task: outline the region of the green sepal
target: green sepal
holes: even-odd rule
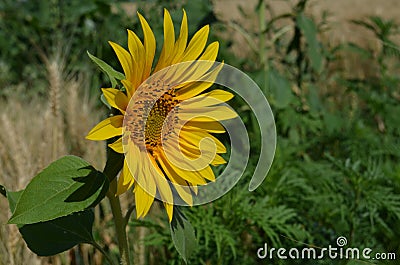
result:
[[[172,220],[170,226],[171,236],[176,249],[185,262],[185,263],[189,263],[188,262],[189,257],[193,254],[197,247],[197,240],[195,234],[194,229],[183,213],[179,209],[178,207],[174,206],[174,212]]]
[[[111,106],[106,99],[104,95],[104,93],[102,93],[100,97],[101,102],[109,109],[111,110],[112,107]]]
[[[115,88],[117,84],[117,80],[121,80],[125,79],[125,76],[121,73],[112,68],[112,67],[102,60],[89,53],[89,51],[87,51],[87,53],[91,60],[105,73],[106,73],[109,78],[113,88]]]
[[[107,177],[110,183],[111,183],[121,170],[123,166],[124,162],[124,155],[120,153],[115,152],[113,149],[107,146],[107,159],[105,167],[103,171],[103,172]],[[109,139],[108,141],[107,139],[107,144],[113,143],[116,139]]]

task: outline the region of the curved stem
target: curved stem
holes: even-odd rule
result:
[[[131,265],[129,253],[128,241],[126,231],[126,223],[124,218],[122,214],[120,202],[119,197],[114,194],[116,193],[110,191],[113,190],[112,186],[116,186],[116,179],[114,179],[111,184],[110,190],[107,196],[110,202],[111,209],[113,214],[117,237],[119,248],[121,259],[121,265]]]
[[[124,218],[125,224],[126,225],[128,224],[130,217],[132,213],[135,209],[135,204],[131,204],[133,205],[130,205],[126,214]]]
[[[94,241],[90,243],[92,244],[92,245],[101,252],[109,263],[111,265],[115,265],[115,264],[111,258],[108,254],[97,242]]]

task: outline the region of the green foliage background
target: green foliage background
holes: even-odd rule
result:
[[[268,99],[275,115],[278,137],[276,156],[269,174],[260,188],[250,193],[247,186],[256,163],[259,142],[254,119],[248,109],[239,98],[232,103],[250,130],[252,155],[246,174],[232,191],[220,199],[208,205],[182,209],[194,227],[199,247],[189,260],[189,264],[268,264],[256,257],[257,249],[268,243],[270,247],[300,248],[305,245],[323,247],[336,244],[336,237],[345,236],[348,240],[348,246],[361,248],[368,247],[377,252],[393,252],[400,258],[400,130],[399,47],[391,38],[398,33],[398,25],[375,16],[352,22],[372,32],[381,45],[379,53],[347,42],[332,48],[328,41],[322,42],[320,37],[326,28],[326,19],[319,23],[305,13],[309,1],[301,0],[294,4],[291,13],[267,21],[265,12],[269,10],[264,1],[260,1],[255,13],[260,19],[260,29],[253,32],[241,31],[253,49],[246,59],[238,59],[229,51],[233,40],[220,38],[218,34],[229,27],[214,16],[212,3],[208,1],[172,1],[137,2],[138,7],[149,21],[160,44],[162,39],[162,7],[169,9],[177,26],[181,18],[182,6],[187,10],[191,34],[204,24],[211,23],[212,40],[219,40],[221,45],[219,59],[246,71],[259,85]],[[106,41],[126,42],[126,28],[134,29],[140,36],[137,17],[128,17],[121,9],[119,3],[105,0],[72,1],[19,1],[3,0],[0,5],[0,97],[6,99],[12,92],[13,85],[24,82],[26,89],[25,97],[47,93],[43,89],[44,71],[41,53],[52,53],[52,49],[62,49],[66,59],[67,71],[73,75],[85,73],[91,80],[88,92],[92,98],[100,95],[100,88],[108,85],[107,77],[99,73],[86,55],[86,50],[120,69],[115,56]],[[139,220],[131,217],[130,228],[144,227],[149,231],[143,243],[146,247],[146,258],[149,264],[182,264],[181,259],[173,246],[167,222],[162,214]],[[344,52],[353,53],[368,61],[377,70],[373,76],[354,77],[340,69],[332,67],[341,57]],[[317,260],[286,261],[275,259],[270,264],[362,264],[366,262],[343,260]],[[368,260],[368,264],[397,264],[388,262]],[[277,23],[282,19],[291,22],[283,27]],[[292,29],[293,35],[285,34],[286,29]]]

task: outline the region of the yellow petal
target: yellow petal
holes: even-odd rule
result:
[[[208,45],[205,51],[198,59],[198,60],[215,61],[218,53],[219,47],[219,43],[216,41]]]
[[[191,61],[197,59],[199,56],[203,51],[207,41],[209,32],[209,26],[207,25],[203,27],[198,31],[197,31],[189,43],[189,44],[183,55],[182,61]]]
[[[198,189],[197,185],[191,185],[190,187],[193,192],[197,195],[198,193]]]
[[[164,201],[172,204],[173,202],[173,197],[171,188],[166,178],[163,175],[162,179],[161,177],[156,177],[155,180],[157,187],[158,190],[161,196],[161,199]]]
[[[126,95],[121,91],[117,89],[111,88],[102,88],[102,89],[104,96],[109,104],[114,108],[118,109],[119,110],[124,114],[129,101]]]
[[[131,80],[132,78],[133,69],[132,64],[132,58],[129,52],[128,52],[118,44],[117,44],[113,42],[109,41],[110,46],[111,45],[115,52],[119,60],[125,74],[126,79]]]
[[[136,182],[134,191],[135,197],[135,205],[137,218],[140,218],[145,216],[148,212],[154,200],[154,197],[150,195],[142,188]]]
[[[181,139],[179,146],[180,150],[186,155],[189,157],[194,158],[195,158],[199,157],[202,153],[200,150],[198,146],[195,146],[189,143],[185,142]],[[210,149],[210,152],[212,152],[212,149]],[[204,150],[203,151],[204,153]]]
[[[179,84],[174,88],[179,88],[187,86],[197,81],[204,82],[212,84],[214,82],[215,78],[205,75],[215,64],[215,60],[218,53],[218,49],[219,45],[217,41],[208,46],[204,54],[196,61],[191,64],[188,63],[179,65],[175,74],[174,78],[175,82]],[[214,70],[220,71],[218,67]],[[210,73],[214,71],[213,69]]]
[[[175,150],[175,148],[171,148],[167,147],[165,149],[166,157],[170,160],[168,161],[170,164],[174,164],[178,167],[180,167],[184,170],[193,171],[200,171],[207,167],[211,162],[214,159],[215,151],[212,149],[203,148],[201,154],[198,148],[197,153],[191,152],[190,147],[188,149],[185,145],[180,145],[180,150]]]
[[[173,203],[173,198],[171,189],[168,182],[166,178],[157,164],[155,160],[152,156],[149,156],[151,163],[148,163],[150,175],[147,177],[151,177],[154,178],[154,181],[157,187],[157,189],[163,201],[165,201],[169,203]]]
[[[114,142],[108,145],[111,148],[116,152],[121,154],[124,153],[122,142],[122,137],[120,138]]]
[[[145,152],[141,152],[141,157],[142,155],[140,167],[141,165],[141,167],[138,171],[138,177],[137,181],[149,195],[155,197],[156,193],[157,187],[155,179],[155,174],[153,166],[149,160],[147,158],[150,156]]]
[[[127,185],[134,182],[134,178],[131,171],[128,166],[126,160],[124,160],[124,164],[122,172],[124,176],[122,184],[125,185]]]
[[[202,153],[199,149],[189,148],[191,147],[187,146],[180,145],[180,150],[184,156],[185,159],[194,160],[194,159],[198,159]],[[203,152],[204,154],[204,149]]]
[[[197,150],[197,152],[193,152],[193,149],[186,145],[180,145],[180,149],[183,154],[184,155],[190,159],[191,159],[190,163],[195,167],[202,168],[209,165],[214,163],[215,164],[214,160],[216,160],[215,157],[218,156],[214,151],[208,150]]]
[[[146,56],[145,61],[145,65],[143,74],[142,81],[147,78],[150,74],[154,57],[156,47],[156,43],[154,35],[150,27],[144,17],[139,13],[138,14],[143,31],[144,35],[144,40],[145,54]]]
[[[129,138],[127,146],[123,146],[126,153],[125,156],[125,160],[130,171],[133,176],[138,176],[138,172],[140,167],[142,156],[140,153],[139,149]]]
[[[164,9],[164,42],[162,50],[156,67],[155,68],[154,72],[156,72],[165,67],[169,66],[170,59],[168,62],[169,57],[172,52],[174,48],[175,40],[175,35],[173,23],[170,14],[167,9]]]
[[[126,79],[122,80],[121,81],[121,82],[125,88],[127,93],[127,98],[129,99],[131,98],[136,87],[133,86],[132,82]]]
[[[207,168],[198,169],[194,164],[189,163],[187,159],[186,160],[176,156],[174,153],[167,150],[168,154],[168,157],[163,153],[163,158],[165,162],[166,162],[172,167],[173,171],[177,173],[177,175],[189,182],[195,185],[199,185],[198,184],[202,185],[207,183],[204,178],[211,178]],[[164,146],[165,149],[169,148],[169,150],[173,151],[174,147],[170,147],[166,142]],[[170,157],[174,161],[169,160]],[[175,151],[178,152],[180,151]]]
[[[90,131],[86,137],[86,139],[93,140],[104,140],[117,136],[122,135],[122,131],[123,117],[122,115],[115,115],[117,116],[110,117],[102,121],[98,124]]]
[[[208,167],[207,167],[201,171],[202,176],[207,179],[213,182],[215,181],[215,177],[214,173],[209,165]]]
[[[191,171],[182,169],[179,165],[175,166],[173,162],[172,164],[169,159],[164,155],[163,159],[170,165],[174,173],[175,171],[178,176],[179,176],[190,183],[191,184],[198,185],[198,184],[202,185],[207,183],[203,177],[197,172],[199,171]],[[185,168],[189,168],[193,165],[189,165],[186,161],[186,163],[182,161],[181,166]]]
[[[127,31],[128,33],[128,48],[131,55],[136,61],[137,62],[141,60],[139,59],[144,59],[140,56],[144,55],[144,47],[138,36],[137,37],[136,33],[128,29]]]
[[[180,109],[178,114],[177,115],[181,120],[186,121],[192,120],[195,121],[201,121],[203,117],[204,118],[209,119],[211,118],[215,120],[225,120],[232,119],[237,117],[237,113],[233,110],[230,108],[226,106],[216,106],[214,107],[208,107],[184,109],[184,108]]]
[[[214,136],[204,131],[188,132],[184,130],[180,130],[180,143],[181,145],[185,145],[192,146],[192,148],[200,148],[200,141],[202,146],[205,150],[213,150],[215,145],[216,147],[217,153],[225,153],[226,149],[224,145]],[[205,138],[209,138],[213,141],[203,141],[202,140]]]
[[[210,106],[220,104],[224,102],[228,101],[233,98],[233,94],[223,90],[217,89],[212,91],[186,100],[180,103],[180,107],[183,108],[198,108]]]
[[[173,186],[176,190],[180,197],[189,205],[193,205],[193,200],[191,192],[187,182],[183,179],[177,175],[177,173],[172,170],[167,161],[166,160],[165,162],[163,157],[157,160],[159,161],[159,162],[164,171],[173,184]]]
[[[120,175],[118,179],[117,190],[116,195],[118,196],[126,192],[133,184],[134,183],[134,179],[127,165],[126,166],[126,161],[124,161],[124,165]]]
[[[164,206],[166,210],[169,220],[170,223],[172,221],[173,211],[173,205],[168,203],[164,202]]]
[[[211,133],[223,133],[225,132],[225,128],[221,125],[221,123],[212,119],[209,119],[204,122],[196,121],[190,121],[186,123],[184,127],[182,127],[182,129],[190,131],[191,130],[205,130]]]
[[[214,166],[224,164],[226,163],[225,159],[220,156],[221,155],[216,154],[212,162],[210,163]]]
[[[142,152],[135,158],[139,161],[140,165],[137,171],[134,193],[135,193],[136,206],[137,216],[138,218],[146,215],[150,208],[154,200],[154,197],[156,193],[156,185],[152,176],[152,172],[150,170],[150,162],[147,158],[148,155],[147,152]]]
[[[184,63],[179,63],[173,66],[171,66],[171,68],[166,71],[164,79],[169,83],[174,85],[175,88],[179,88],[183,86],[188,84],[190,82],[194,82],[192,81],[197,80],[193,78],[195,72],[197,68],[196,67],[195,62],[188,62]]]
[[[219,64],[219,65],[203,76],[201,76],[201,79],[199,77],[197,80],[202,80],[202,81],[195,82],[191,82],[182,84],[182,87],[177,90],[177,99],[179,100],[183,100],[191,98],[199,94],[211,86],[212,86],[216,79],[219,73],[223,66],[223,63]],[[212,62],[210,63],[205,63],[205,66],[209,66]],[[190,80],[196,80],[195,78]]]
[[[180,62],[183,54],[186,48],[188,36],[188,31],[187,16],[185,10],[183,10],[183,16],[180,30],[180,34],[177,41],[174,46],[174,51],[171,55],[170,57],[172,60],[170,65]]]
[[[131,54],[134,59],[134,68],[135,74],[130,81],[132,84],[134,89],[136,89],[141,83],[143,78],[143,74],[145,66],[145,62],[146,58],[145,49],[142,43],[139,38],[133,31],[129,30],[128,31],[128,47]],[[133,95],[133,90],[132,93]]]
[[[179,66],[172,68],[169,74],[170,78],[170,83],[174,83],[181,84],[175,87],[178,88],[189,85],[191,83],[195,80],[199,80],[210,81],[214,82],[215,78],[211,80],[212,76],[203,76],[213,65],[218,53],[219,46],[218,42],[214,42],[207,46],[206,51],[197,59],[203,61],[183,64],[179,64]],[[166,66],[170,65],[169,60],[166,64]],[[176,60],[177,63],[182,61]]]

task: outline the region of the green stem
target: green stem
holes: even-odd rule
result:
[[[115,265],[115,264],[111,258],[108,254],[97,242],[94,241],[90,243],[92,244],[92,245],[101,252],[109,263],[111,265]]]
[[[132,213],[135,209],[135,205],[133,204],[134,205],[130,205],[126,214],[124,218],[125,225],[127,225],[129,221],[130,217]]]
[[[263,0],[260,0],[258,9],[259,29],[259,49],[260,61],[263,67],[266,63],[265,58],[266,57],[265,48],[265,38],[264,36],[266,28],[265,13],[265,4]]]
[[[258,17],[259,30],[258,35],[259,44],[258,49],[259,60],[259,65],[262,71],[262,79],[261,89],[263,93],[267,96],[269,91],[268,68],[267,48],[266,45],[266,31],[267,27],[266,18],[266,10],[267,6],[264,0],[259,0],[257,9]],[[260,135],[260,129],[258,125],[258,121],[254,115],[251,116],[252,122],[253,130],[256,135]]]
[[[119,197],[115,195],[114,191],[107,194],[108,199],[109,199],[114,220],[116,231],[120,254],[121,258],[121,265],[131,265],[129,253],[128,241],[126,231],[126,223],[124,218],[122,214],[120,202]],[[112,190],[113,184],[116,185],[116,178],[112,181],[110,190]]]
[[[263,84],[264,82],[263,91],[265,95],[267,95],[269,87],[268,72],[268,60],[266,42],[266,32],[267,28],[266,15],[266,9],[267,7],[264,1],[265,0],[260,0],[258,8],[259,32],[259,53],[260,61],[263,72]]]

